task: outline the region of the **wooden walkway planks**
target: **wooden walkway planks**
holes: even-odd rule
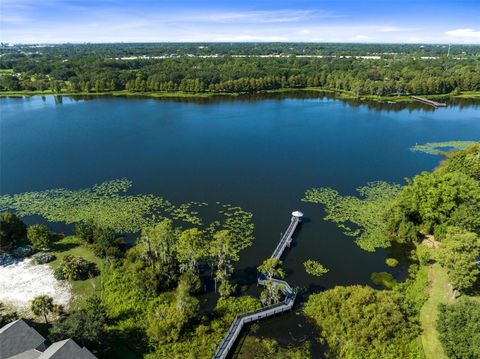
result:
[[[446,105],[445,103],[441,103],[428,99],[416,96],[411,96],[411,98],[417,101],[431,105],[435,107],[445,107]]]
[[[274,251],[271,257],[276,259],[280,259],[280,258],[283,253],[285,249],[285,248],[290,246],[292,240],[292,236],[300,220],[299,217],[293,216],[292,216],[290,224],[285,233],[282,237],[280,241]]]
[[[245,324],[279,314],[291,310],[294,304],[296,297],[296,293],[287,282],[279,279],[272,278],[274,285],[279,285],[285,297],[283,302],[273,305],[261,308],[255,311],[236,316],[229,329],[213,356],[212,359],[225,359]],[[290,246],[293,235],[300,221],[300,217],[292,215],[291,221],[285,233],[272,254],[271,258],[279,259],[283,253],[286,247]],[[259,275],[256,282],[260,285],[266,285],[267,280],[263,275]]]

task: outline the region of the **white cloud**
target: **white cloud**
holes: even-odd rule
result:
[[[362,41],[370,39],[370,37],[365,35],[359,35],[361,34],[357,35],[356,35],[353,37],[352,38],[353,41]]]
[[[458,29],[447,31],[445,34],[450,37],[457,39],[469,41],[467,40],[480,40],[480,31],[469,28],[461,28],[463,29]]]
[[[178,18],[183,20],[228,23],[235,23],[239,22],[244,23],[280,23],[297,22],[305,19],[313,15],[315,12],[308,10],[300,10],[296,11],[286,10],[275,10],[271,11],[244,11],[224,12],[220,12],[193,14],[182,16],[181,14]]]
[[[417,28],[411,28],[395,26],[382,26],[377,30],[380,32],[388,33],[391,32],[407,32],[416,30],[420,30]]]

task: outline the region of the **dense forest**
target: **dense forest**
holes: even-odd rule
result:
[[[476,91],[480,91],[480,64],[478,56],[480,50],[478,46],[456,45],[450,49],[441,45],[383,45],[335,44],[293,44],[267,43],[261,44],[129,44],[30,46],[2,47],[0,62],[0,91],[22,91],[58,93],[104,93],[124,91],[130,93],[175,92],[180,93],[251,93],[271,90],[316,88],[347,93],[352,96],[388,96],[412,94],[445,94]]]

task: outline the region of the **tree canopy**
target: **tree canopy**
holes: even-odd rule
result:
[[[0,250],[9,250],[14,246],[22,239],[26,236],[27,232],[26,226],[22,220],[18,218],[15,214],[8,212],[0,212]]]
[[[320,332],[320,340],[328,345],[329,354],[333,357],[348,358],[410,358],[417,357],[418,352],[414,340],[418,332],[418,328],[410,322],[407,315],[403,311],[399,300],[392,292],[384,291],[377,291],[369,287],[357,286],[338,287],[310,296],[304,310],[306,315],[316,322]]]
[[[480,307],[479,302],[474,299],[465,298],[457,303],[448,305],[440,305],[440,314],[436,325],[440,335],[440,340],[448,357],[462,359],[476,358],[480,357]]]

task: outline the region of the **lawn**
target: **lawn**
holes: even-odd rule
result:
[[[83,258],[96,264],[100,272],[103,268],[103,261],[98,257],[78,238],[74,236],[68,236],[52,244],[51,253],[55,255],[56,259],[49,264],[54,269],[59,266],[63,258],[68,255],[84,257]],[[86,298],[96,294],[101,295],[101,274],[96,277],[81,281],[68,281],[71,284],[73,297],[71,305],[71,309],[75,309],[82,305]],[[120,357],[124,358],[133,359],[141,358],[141,355],[133,351],[118,337],[114,335],[109,335],[106,345],[110,349],[105,353],[99,353],[100,358]]]
[[[429,269],[429,297],[423,306],[420,312],[420,321],[423,332],[421,336],[422,343],[426,359],[446,359],[443,349],[438,337],[438,333],[436,329],[436,321],[438,317],[438,305],[442,303],[448,303],[450,291],[447,274],[443,268],[438,263],[434,263]]]
[[[53,269],[57,268],[60,264],[63,258],[68,255],[84,257],[83,258],[96,264],[99,271],[101,271],[103,265],[101,259],[94,255],[92,251],[84,245],[84,244],[81,240],[74,236],[68,236],[56,242],[52,246],[51,253],[55,255],[56,259],[52,262],[50,264]],[[101,290],[101,276],[100,275],[86,280],[69,281],[71,285],[73,298],[72,301],[72,306],[75,307],[83,302],[87,298],[95,294],[100,294]]]

